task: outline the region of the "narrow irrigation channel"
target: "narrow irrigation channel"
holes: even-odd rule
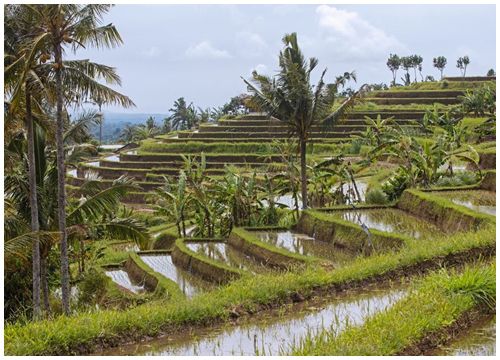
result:
[[[431,351],[428,355],[439,356],[492,356],[496,355],[496,316],[490,316],[483,319],[453,340],[447,345]]]
[[[117,348],[107,349],[93,355],[162,355],[166,356],[179,355],[276,355],[288,353],[293,347],[306,337],[313,336],[326,329],[338,332],[343,330],[347,324],[361,324],[366,318],[391,306],[405,295],[406,291],[404,286],[400,285],[392,287],[366,289],[362,291],[349,291],[341,295],[322,297],[261,313],[250,318],[246,318],[232,325],[221,325],[199,328],[194,328],[189,331],[175,333],[145,342],[126,345]]]

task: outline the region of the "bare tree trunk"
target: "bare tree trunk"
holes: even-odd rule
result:
[[[70,312],[70,283],[68,251],[66,224],[66,215],[65,208],[66,204],[65,181],[65,159],[63,137],[64,126],[63,117],[63,97],[61,71],[62,67],[62,50],[60,44],[54,44],[55,63],[57,67],[55,72],[57,103],[56,116],[57,122],[56,135],[57,157],[58,183],[58,221],[60,236],[61,262],[61,284],[63,311],[68,316]]]
[[[302,207],[303,209],[307,209],[308,205],[307,190],[307,178],[306,155],[306,141],[304,137],[301,137],[300,142],[300,155],[301,177],[301,189],[302,203]]]
[[[26,85],[26,120],[28,144],[28,157],[29,179],[29,190],[31,221],[31,231],[35,233],[32,246],[32,265],[33,279],[32,283],[33,287],[33,315],[34,319],[40,318],[41,314],[40,291],[40,244],[38,232],[39,230],[38,205],[37,193],[36,168],[34,142],[34,130],[31,105],[31,95]]]

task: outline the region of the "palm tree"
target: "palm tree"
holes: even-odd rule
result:
[[[318,60],[311,57],[307,63],[298,45],[296,32],[283,37],[284,48],[279,55],[279,73],[273,78],[253,72],[253,80],[256,86],[244,79],[257,104],[271,115],[275,116],[288,125],[290,134],[298,137],[300,155],[302,207],[307,209],[307,174],[306,149],[311,130],[314,125],[320,124],[325,126],[331,126],[352,106],[361,91],[357,92],[331,113],[331,95],[328,91],[323,80],[327,69],[324,69],[316,86],[312,85],[310,81],[311,72],[317,67]]]
[[[71,200],[68,205],[67,228],[69,241],[74,243],[77,239],[92,238],[101,238],[105,236],[133,240],[139,242],[144,240],[145,231],[142,225],[130,218],[119,216],[118,207],[126,192],[137,190],[137,187],[131,184],[130,180],[121,178],[115,181],[109,189],[100,189],[101,184],[96,181],[90,181],[82,185],[78,191],[79,201]],[[56,158],[53,143],[50,143],[46,132],[39,125],[35,124],[35,150],[37,161],[36,173],[38,194],[40,230],[37,234],[40,238],[41,264],[40,268],[41,276],[41,286],[45,311],[49,312],[47,273],[47,259],[59,235],[57,231],[57,171]],[[28,173],[26,163],[25,146],[11,146],[18,150],[19,165],[5,177],[6,208],[12,209],[8,213],[12,213],[6,227],[6,257],[20,255],[22,259],[25,252],[25,243],[34,239],[37,235],[21,225],[29,223],[31,215],[27,207],[28,189]],[[77,164],[86,153],[91,145],[74,143],[79,139],[82,129],[87,128],[94,123],[97,116],[95,113],[87,113],[76,121],[72,122],[65,132],[64,137],[67,164]],[[27,142],[22,138],[20,142]],[[93,236],[98,231],[98,236]]]
[[[69,45],[74,52],[81,47],[91,46],[99,48],[116,46],[122,43],[120,35],[112,24],[102,25],[103,16],[109,11],[111,5],[99,5],[60,4],[56,5],[22,5],[38,25],[33,31],[31,44],[32,54],[42,51],[46,51],[44,59],[52,57],[53,61],[47,68],[48,73],[53,74],[56,111],[56,137],[57,153],[59,230],[61,234],[61,277],[63,306],[65,313],[69,315],[69,272],[65,208],[66,204],[65,181],[64,144],[63,138],[65,98],[71,101],[84,101],[89,98],[100,98],[104,104],[116,103],[126,107],[135,105],[129,98],[101,84],[96,80],[101,78],[110,84],[120,84],[120,80],[113,68],[95,64],[85,61],[63,61],[64,50]]]
[[[183,96],[174,102],[173,108],[168,110],[173,113],[169,118],[171,125],[172,129],[183,130],[187,130],[192,128],[196,123],[196,116],[197,118],[196,110],[191,102],[189,105],[188,105]]]

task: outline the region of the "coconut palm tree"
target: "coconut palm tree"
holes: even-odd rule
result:
[[[20,146],[13,146],[18,152],[19,163],[15,169],[5,176],[5,182],[6,208],[10,209],[5,233],[6,237],[5,253],[7,258],[17,256],[24,259],[26,241],[30,242],[38,235],[40,239],[41,261],[41,286],[45,311],[49,312],[47,273],[47,259],[53,246],[59,237],[57,219],[57,170],[54,144],[49,142],[46,132],[39,125],[35,124],[35,152],[37,160],[36,173],[38,193],[38,216],[40,223],[40,230],[37,234],[30,231],[28,227],[21,224],[29,224],[31,216],[27,200],[29,195],[28,186],[29,178],[27,168],[26,147],[21,144],[27,142],[22,138]],[[133,219],[124,217],[119,214],[118,208],[120,201],[127,192],[138,190],[128,179],[119,179],[108,189],[100,189],[101,184],[95,181],[86,183],[79,189],[77,195],[79,200],[73,199],[68,203],[67,229],[69,241],[74,243],[79,238],[81,242],[85,239],[108,237],[130,239],[140,242],[144,240],[145,229]],[[95,113],[83,117],[72,123],[64,133],[66,158],[67,163],[77,163],[81,161],[81,157],[90,146],[86,144],[74,144],[82,127],[88,127],[96,117]]]
[[[192,128],[196,123],[196,119],[197,117],[196,110],[191,102],[189,106],[183,96],[175,101],[173,107],[169,111],[173,113],[169,118],[171,125],[172,129],[183,130],[187,130]]]
[[[255,103],[271,115],[275,116],[288,125],[290,135],[298,137],[300,157],[302,207],[307,209],[307,173],[306,150],[312,127],[316,125],[333,126],[342,115],[352,106],[359,95],[359,91],[349,98],[332,113],[331,97],[323,80],[326,72],[326,68],[322,73],[318,82],[314,87],[310,80],[312,71],[316,68],[318,61],[315,57],[306,61],[298,44],[296,32],[284,36],[282,40],[285,48],[279,53],[279,66],[280,70],[276,76],[272,77],[261,75],[254,71],[252,75],[254,84],[244,79],[249,91],[253,94]]]
[[[64,50],[68,47],[75,52],[80,48],[89,46],[98,48],[113,47],[122,44],[122,39],[113,24],[102,25],[103,17],[110,9],[110,5],[93,4],[89,5],[71,4],[58,4],[56,5],[20,5],[38,26],[34,28],[31,38],[29,56],[33,57],[42,51],[44,60],[53,59],[45,68],[53,79],[53,92],[55,98],[56,116],[56,134],[58,181],[58,208],[59,230],[61,234],[61,274],[63,306],[65,313],[69,315],[69,272],[65,208],[66,204],[64,146],[63,136],[64,122],[64,108],[67,102],[79,102],[94,98],[100,98],[104,104],[115,103],[126,107],[133,106],[133,102],[127,97],[98,82],[103,79],[109,84],[120,84],[120,79],[113,68],[95,64],[88,61],[63,61]]]

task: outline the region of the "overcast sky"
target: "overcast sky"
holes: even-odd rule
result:
[[[459,71],[455,66],[458,56],[469,55],[471,62],[467,73],[473,75],[485,75],[488,69],[495,68],[495,5],[229,5],[116,5],[105,20],[116,24],[125,44],[116,49],[100,51],[90,49],[78,52],[76,56],[116,67],[122,79],[121,91],[133,99],[138,107],[126,112],[151,112],[166,113],[176,99],[182,96],[188,101],[202,107],[223,105],[230,97],[246,91],[240,76],[249,77],[253,69],[270,75],[276,70],[278,53],[282,46],[281,39],[285,33],[297,32],[300,45],[307,58],[313,56],[319,58],[319,70],[328,67],[327,81],[346,71],[356,70],[359,83],[390,82],[391,75],[385,64],[389,53],[404,55],[416,53],[424,57],[423,74],[438,77],[438,71],[432,67],[432,57],[443,55],[449,59],[445,75],[458,75]],[[108,107],[107,111],[125,111]]]

